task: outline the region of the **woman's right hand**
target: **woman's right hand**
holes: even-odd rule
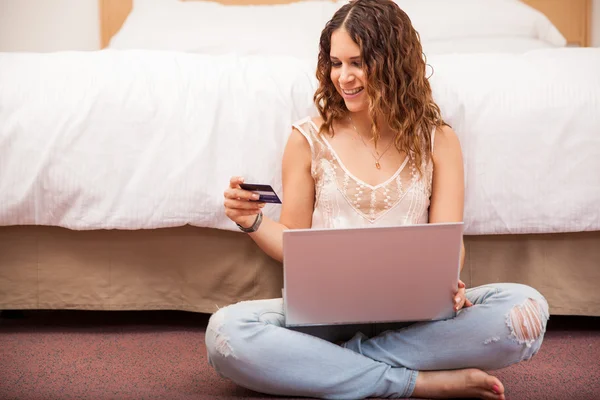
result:
[[[234,222],[245,228],[249,227],[253,225],[257,215],[261,212],[265,204],[260,202],[250,201],[251,200],[258,200],[259,195],[247,190],[243,190],[239,185],[244,182],[243,177],[232,177],[230,180],[229,186],[224,193],[224,204],[226,216]]]

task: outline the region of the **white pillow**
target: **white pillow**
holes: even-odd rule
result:
[[[541,40],[555,46],[565,46],[567,42],[565,38],[544,14],[520,1],[512,0],[394,0],[409,16],[414,26],[424,41],[447,40],[458,38],[467,38],[504,37],[508,38],[523,37]]]
[[[155,0],[135,0],[133,9],[121,29],[112,39],[108,47],[114,49],[147,49],[172,50],[210,54],[220,54],[235,53],[242,55],[285,55],[316,60],[321,31],[340,5],[329,1],[309,1],[278,5],[246,6],[227,6],[212,2],[201,1]]]
[[[236,53],[242,55],[283,55],[316,60],[320,34],[326,23],[347,0],[333,2],[326,0],[301,1],[289,4],[254,6],[225,6],[218,3],[205,1],[151,0],[134,0],[133,9],[121,29],[112,39],[108,47],[114,49],[148,49],[171,50],[209,54]],[[409,16],[424,42],[431,45],[438,41],[451,41],[456,39],[503,38],[527,38],[539,40],[555,46],[566,46],[566,40],[544,14],[517,0],[394,0]],[[469,47],[464,47],[461,52],[469,52]],[[479,44],[474,51],[481,51]]]
[[[498,37],[486,37],[484,38],[462,38],[443,40],[423,41],[423,51],[427,56],[435,54],[488,53],[504,53],[521,54],[536,50],[556,48],[558,47],[538,39],[515,37],[516,38]]]

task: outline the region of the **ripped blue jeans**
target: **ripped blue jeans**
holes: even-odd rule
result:
[[[241,302],[221,309],[211,316],[206,333],[206,344],[210,364],[223,376],[244,387],[263,393],[287,396],[301,396],[331,399],[353,399],[371,397],[397,398],[410,397],[415,387],[418,371],[475,368],[486,370],[500,369],[532,357],[540,349],[549,315],[547,302],[539,292],[528,286],[517,284],[492,284],[467,289],[467,298],[473,303],[472,307],[460,310],[455,318],[441,321],[414,323],[395,329],[386,324],[362,325],[360,331],[348,332],[349,327],[330,327],[328,331],[306,333],[285,328],[282,299],[261,300]],[[335,344],[341,339],[350,339],[341,344]]]

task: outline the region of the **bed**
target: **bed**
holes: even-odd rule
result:
[[[221,194],[229,176],[245,171],[247,179],[270,183],[281,192],[279,161],[291,122],[314,113],[311,102],[315,86],[312,42],[294,37],[294,25],[287,22],[293,55],[272,44],[285,39],[257,29],[263,41],[234,42],[219,34],[220,45],[189,28],[159,23],[142,1],[100,0],[103,51],[42,54],[0,54],[0,203],[0,309],[78,309],[103,310],[174,309],[209,313],[234,301],[281,296],[282,266],[267,257],[223,215]],[[419,25],[432,73],[432,88],[446,118],[459,134],[465,155],[466,187],[465,222],[466,262],[462,277],[469,286],[502,281],[521,282],[538,288],[547,298],[553,315],[600,315],[600,177],[600,50],[588,48],[590,1],[527,1],[544,13],[528,7],[524,17],[486,24],[484,37],[475,37],[470,29],[480,29],[481,23],[452,30],[454,37],[428,29],[428,21],[437,28],[443,20],[419,20],[419,3],[398,1]],[[295,16],[305,16],[299,28],[310,38],[339,4],[330,2],[283,4],[277,10],[269,7],[286,1],[265,1],[267,8],[186,2],[210,19],[222,13],[245,20],[251,11],[257,18],[293,11]],[[169,12],[193,15],[176,0],[153,0],[173,8]],[[516,0],[487,1],[497,7],[522,7]],[[269,205],[264,212],[277,219],[278,207]],[[430,7],[444,3],[436,0],[416,0]],[[148,41],[143,29],[162,38]],[[263,54],[274,47],[279,53]],[[197,36],[201,41],[181,40]]]

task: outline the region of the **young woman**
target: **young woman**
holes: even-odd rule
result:
[[[321,35],[317,74],[320,85],[314,97],[321,118],[307,118],[294,125],[283,156],[283,189],[285,196],[279,223],[261,215],[262,204],[251,202],[252,194],[239,188],[244,178],[234,176],[224,194],[226,215],[249,234],[266,253],[282,261],[282,231],[296,228],[338,228],[463,221],[463,160],[457,135],[443,121],[431,93],[419,38],[407,15],[391,0],[356,0],[342,7],[327,24]],[[372,337],[359,333],[341,345],[285,328],[281,298],[243,302],[220,309],[212,316],[206,334],[209,361],[220,374],[247,388],[270,394],[340,399],[375,397],[415,397],[434,398],[475,397],[483,399],[504,399],[504,384],[483,370],[499,369],[532,357],[540,349],[549,313],[546,301],[534,288],[515,284],[494,284],[468,289],[460,281],[454,299],[457,316],[448,320],[413,324],[402,329],[386,331]]]

